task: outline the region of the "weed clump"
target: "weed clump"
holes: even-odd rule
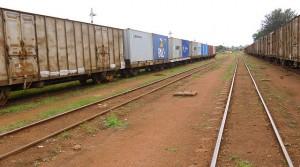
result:
[[[126,123],[119,119],[115,114],[110,114],[112,115],[107,116],[104,121],[104,124],[106,128],[121,128],[126,126]]]

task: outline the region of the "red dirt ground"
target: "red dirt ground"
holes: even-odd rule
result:
[[[254,67],[252,67],[255,79],[257,80],[259,87],[267,103],[281,135],[295,166],[300,166],[300,105],[300,78],[299,74],[289,71],[277,65],[274,65],[259,59],[247,56],[247,62]]]
[[[202,74],[197,74],[192,77],[146,97],[118,110],[118,114],[123,112],[122,118],[128,123],[127,127],[119,129],[110,129],[100,130],[91,136],[82,134],[82,132],[74,130],[75,134],[71,135],[70,139],[62,140],[49,140],[41,144],[43,148],[34,147],[25,152],[7,159],[3,164],[10,166],[31,166],[35,163],[41,166],[101,166],[103,167],[130,166],[206,166],[209,164],[212,152],[215,142],[215,138],[223,110],[219,109],[221,101],[217,102],[218,95],[225,84],[223,77],[228,65],[233,62],[233,58],[225,57],[226,61],[213,69]],[[193,97],[174,97],[173,93],[184,90],[194,90],[198,92],[198,95]],[[80,151],[76,151],[71,148],[75,145],[80,143],[81,147]],[[54,154],[53,150],[59,147],[61,149]],[[99,120],[95,120],[93,123],[99,126]],[[222,106],[224,103],[224,98],[222,102]]]

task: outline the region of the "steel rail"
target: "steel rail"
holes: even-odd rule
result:
[[[70,125],[66,127],[56,131],[48,135],[25,145],[19,147],[9,152],[0,155],[0,160],[1,160],[7,157],[20,152],[43,141],[47,139],[57,135],[67,130],[69,130],[81,124],[91,120],[97,117],[105,114],[111,111],[121,107],[129,103],[139,99],[146,95],[150,94],[170,85],[183,79],[189,77],[194,74],[210,67],[211,66],[206,66],[212,64],[215,62],[211,62],[201,66],[188,70],[185,71],[171,76],[157,81],[155,81],[145,86],[143,86],[127,91],[127,93],[143,88],[165,80],[188,72],[192,72],[167,83],[163,85],[153,89],[136,97],[130,99],[124,102],[110,108],[99,113],[93,115],[89,117]],[[76,111],[92,105],[98,104],[100,101],[75,109]],[[107,100],[119,96],[126,93],[122,93],[119,95],[114,96],[104,99]],[[33,125],[28,125],[31,127],[39,124],[43,122],[37,122],[37,123]],[[55,118],[51,118],[47,120],[54,119]],[[19,132],[22,129],[18,129]],[[62,116],[62,114],[59,115]]]
[[[249,74],[256,89],[257,94],[258,94],[263,105],[266,113],[272,126],[272,128],[276,136],[276,138],[278,142],[285,157],[286,161],[287,162],[289,167],[293,167],[294,166],[292,161],[284,144],[278,130],[270,112],[266,104],[262,95],[259,90],[259,89],[251,72],[249,68],[248,69],[248,65],[244,62],[245,67],[246,67]]]
[[[45,119],[39,120],[41,121],[34,122],[25,126],[9,131],[5,132],[0,134],[0,138],[14,133],[28,128],[45,122],[51,120],[77,111],[91,106],[96,104],[105,102],[106,101],[120,96],[125,95],[134,91],[150,86],[163,81],[190,71],[191,71],[211,64],[215,62],[210,62],[205,64],[188,70],[172,75],[168,77],[157,80],[145,85],[140,86],[117,94],[97,101],[95,102],[90,103],[80,107],[73,109],[67,111]]]
[[[233,88],[235,81],[236,72],[238,67],[238,63],[236,62],[234,73],[232,79],[230,90],[227,99],[227,101],[223,116],[221,124],[218,135],[216,143],[213,154],[211,161],[210,167],[215,167],[217,162],[219,152],[221,144],[223,134],[226,122],[227,117],[229,110]]]

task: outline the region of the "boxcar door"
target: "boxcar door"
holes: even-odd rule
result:
[[[25,14],[20,14],[16,12],[5,11],[5,26],[7,46],[9,61],[9,75],[11,79],[30,79],[26,81],[30,81],[31,78],[36,78],[38,75],[37,57],[36,52],[36,40],[35,35],[34,16]]]

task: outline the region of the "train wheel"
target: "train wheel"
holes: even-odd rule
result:
[[[102,75],[101,77],[100,74],[96,74],[92,76],[92,79],[95,84],[100,84],[102,79]]]
[[[7,89],[1,89],[0,92],[0,106],[3,106],[7,103],[9,94],[9,90]]]
[[[83,79],[79,80],[79,81],[81,85],[86,85],[87,84],[87,80],[86,79]]]
[[[133,76],[137,76],[138,74],[138,70],[137,69],[134,69],[130,70],[130,75]]]
[[[113,81],[114,77],[114,74],[108,74],[110,73],[106,74],[105,79],[102,81],[106,82],[110,82]]]

